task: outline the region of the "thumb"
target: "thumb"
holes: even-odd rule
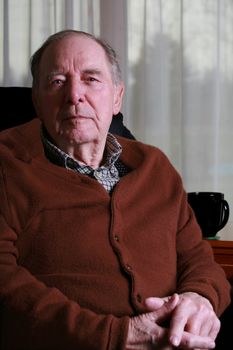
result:
[[[178,294],[174,294],[166,299],[166,300],[167,301],[163,300],[163,305],[160,307],[156,309],[155,310],[155,306],[154,306],[153,310],[150,314],[154,321],[155,322],[157,323],[158,321],[161,322],[167,319],[171,314],[177,305],[179,301],[179,297]],[[153,300],[156,299],[160,299],[161,301],[161,298],[150,298],[148,299],[153,299],[149,301],[155,303],[152,305],[157,305],[157,300]]]
[[[155,297],[149,297],[145,299],[144,304],[148,311],[155,311],[157,310],[164,305],[165,301],[163,298]]]
[[[155,311],[159,309],[160,307],[164,305],[164,303],[170,302],[174,302],[176,299],[178,303],[179,298],[178,294],[175,293],[174,295],[162,298],[156,297],[150,297],[146,298],[144,302],[145,306],[146,307],[148,311]],[[178,296],[178,301],[177,299]]]

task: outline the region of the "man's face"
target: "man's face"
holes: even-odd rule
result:
[[[110,64],[102,47],[92,39],[79,35],[71,35],[50,44],[43,53],[39,68],[39,78],[38,85],[33,92],[33,99],[39,116],[53,140],[60,148],[66,151],[71,147],[75,147],[86,143],[98,144],[105,143],[107,133],[112,119],[112,115],[118,113],[121,107],[123,91],[123,86],[120,84],[116,86],[113,82]]]

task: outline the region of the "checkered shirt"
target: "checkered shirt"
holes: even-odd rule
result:
[[[91,168],[93,167],[80,165],[78,161],[77,161],[53,144],[46,130],[42,126],[41,133],[42,143],[43,143],[45,154],[48,160],[57,165],[80,173],[91,177],[95,179],[110,193],[111,193],[117,183],[119,182],[120,178],[127,174],[131,170],[120,161],[119,157],[122,151],[122,147],[116,139],[111,133],[108,133],[106,142],[105,153],[105,164],[96,169]]]

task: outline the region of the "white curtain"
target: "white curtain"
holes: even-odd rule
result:
[[[0,83],[5,86],[14,85],[25,85],[27,86],[31,84],[31,77],[29,73],[29,59],[32,54],[42,43],[49,35],[59,30],[70,28],[76,28],[99,35],[99,0],[0,0],[0,21],[2,30],[0,32],[0,46],[3,54],[1,55],[3,60],[0,65]]]
[[[106,39],[118,51],[126,87],[126,94],[123,109],[126,124],[139,140],[158,146],[164,151],[181,174],[187,191],[219,191],[224,193],[233,211],[233,56],[233,0],[66,0],[0,0],[0,47],[2,52],[0,64],[0,85],[31,85],[31,78],[29,72],[29,58],[47,36],[61,29],[72,28],[91,32]]]

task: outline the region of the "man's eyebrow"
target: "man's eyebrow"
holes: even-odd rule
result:
[[[102,71],[100,69],[96,68],[86,68],[88,69],[84,69],[81,73],[81,74],[88,75],[98,75],[98,76],[102,75]],[[55,76],[60,75],[64,75],[65,73],[61,71],[57,70],[56,72],[56,70],[51,72],[47,75],[47,79],[51,79]]]
[[[88,74],[101,75],[102,73],[100,69],[94,68],[87,68],[89,69],[85,69],[81,72],[84,74]]]

